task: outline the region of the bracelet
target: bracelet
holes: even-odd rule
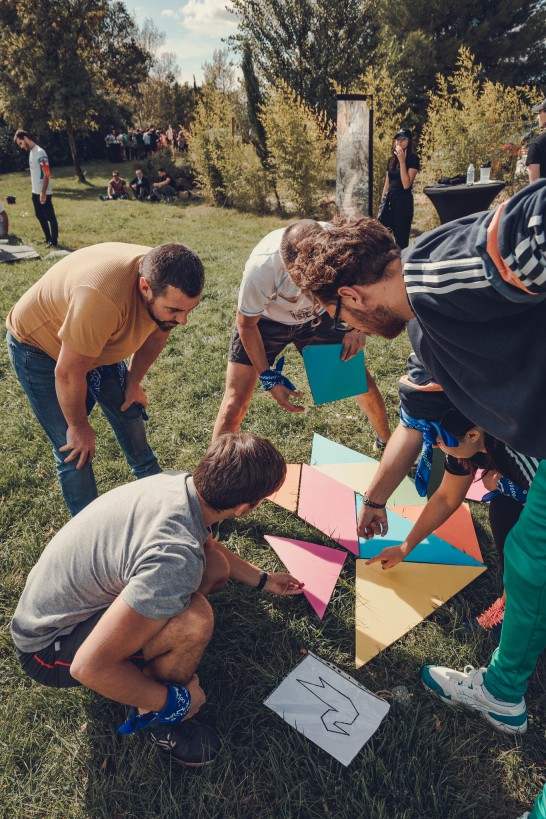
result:
[[[259,581],[256,587],[254,587],[256,591],[262,590],[264,587],[269,577],[268,573],[266,571],[262,571],[260,576]]]
[[[363,504],[373,509],[383,509],[386,507],[386,503],[380,504],[374,502],[368,499],[367,495],[363,495]]]

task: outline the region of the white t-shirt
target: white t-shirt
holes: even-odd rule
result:
[[[238,308],[241,313],[248,316],[262,316],[286,325],[300,324],[309,321],[313,315],[313,301],[303,294],[299,288],[291,279],[282,261],[279,248],[285,228],[281,228],[270,233],[254,248],[245,266],[239,293]]]
[[[31,178],[32,194],[41,194],[43,181],[46,171],[49,172],[48,158],[44,149],[37,145],[29,151],[29,163]],[[46,194],[52,194],[51,182],[49,179]]]

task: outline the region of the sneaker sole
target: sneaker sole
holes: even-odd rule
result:
[[[527,720],[521,725],[517,726],[513,726],[500,722],[491,716],[486,712],[481,710],[447,698],[443,696],[438,692],[433,690],[421,679],[423,687],[429,694],[433,695],[452,708],[464,708],[471,712],[477,713],[491,725],[498,732],[510,735],[520,735],[526,733],[528,725]]]

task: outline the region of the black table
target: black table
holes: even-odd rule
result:
[[[437,185],[424,187],[423,191],[433,204],[438,214],[441,224],[475,213],[487,210],[499,192],[505,187],[505,183],[500,181],[492,181],[484,184],[477,183],[470,185],[465,184],[449,186]]]

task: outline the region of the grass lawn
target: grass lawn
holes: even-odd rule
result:
[[[4,347],[0,348],[1,460],[0,472],[1,590],[0,816],[5,817],[141,817],[217,819],[457,819],[514,819],[527,809],[543,783],[546,714],[545,667],[542,661],[529,686],[530,732],[520,741],[496,734],[482,719],[447,708],[425,694],[418,680],[420,666],[428,660],[456,666],[487,664],[494,646],[488,639],[461,638],[455,626],[493,600],[501,584],[484,507],[472,506],[480,542],[490,570],[426,621],[357,672],[354,667],[354,559],[350,554],[323,621],[319,622],[304,599],[275,598],[232,584],[212,599],[216,620],[215,634],[198,673],[208,698],[202,717],[216,725],[223,739],[223,753],[212,768],[195,773],[171,764],[140,737],[120,738],[114,730],[124,720],[124,710],[85,690],[56,691],[33,684],[18,667],[7,626],[28,572],[51,537],[67,520],[48,446],[12,373]],[[263,235],[285,223],[278,217],[257,217],[186,201],[154,206],[133,201],[100,202],[112,166],[98,162],[88,167],[89,186],[77,185],[70,169],[57,169],[53,182],[61,245],[72,249],[112,239],[153,245],[168,241],[183,241],[199,252],[207,272],[206,295],[185,329],[177,329],[147,378],[150,440],[164,468],[192,469],[208,444],[222,394],[229,337],[243,265],[250,250]],[[299,660],[305,648],[340,666],[374,692],[405,684],[413,695],[410,708],[395,704],[378,732],[346,769],[281,721],[261,703]],[[314,431],[371,455],[372,431],[351,399],[313,409],[307,389],[307,413],[291,416],[261,394],[253,401],[244,428],[270,437],[290,462],[308,460]],[[232,549],[266,569],[281,569],[263,534],[290,536],[335,545],[288,513],[267,502],[252,517],[222,527],[222,537]],[[385,398],[393,428],[397,417],[397,378],[403,371],[409,343],[405,337],[392,342],[372,338],[367,351],[369,365]],[[17,205],[7,206],[12,234],[46,254],[32,207],[28,174],[0,176],[0,200],[16,194]],[[96,476],[102,492],[132,478],[100,410],[93,411],[92,422],[97,431]],[[44,259],[0,266],[0,295],[3,318],[17,298],[53,263]],[[306,383],[298,353],[289,349],[285,372],[297,386]],[[132,178],[132,164],[121,168],[123,177]]]

